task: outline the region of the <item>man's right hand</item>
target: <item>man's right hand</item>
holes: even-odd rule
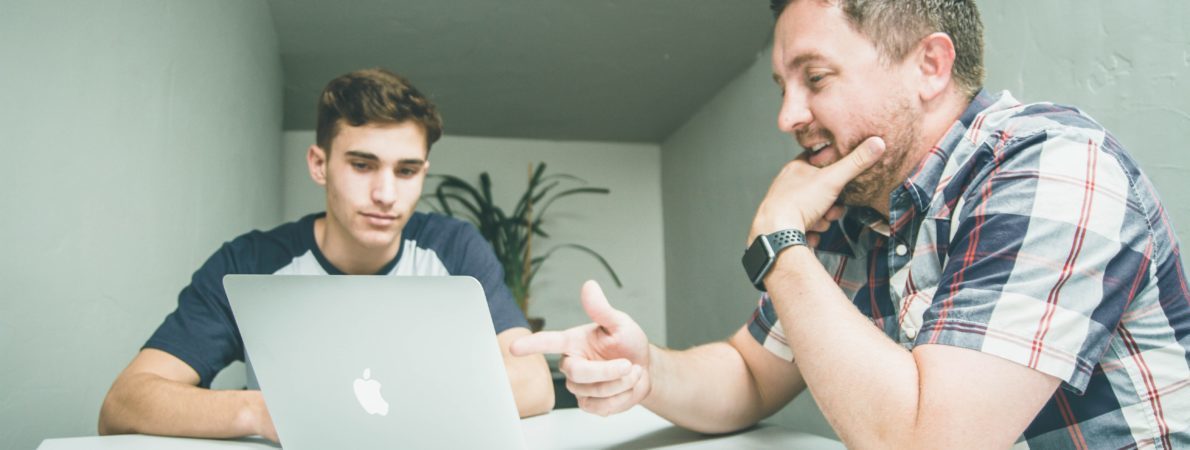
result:
[[[520,356],[538,353],[561,353],[563,357],[558,368],[567,378],[567,388],[576,395],[580,409],[603,416],[622,412],[641,402],[650,393],[651,385],[649,374],[650,346],[647,337],[639,325],[626,314],[611,307],[598,284],[588,280],[581,289],[581,305],[593,322],[563,331],[544,331],[515,340],[510,347],[511,354]]]

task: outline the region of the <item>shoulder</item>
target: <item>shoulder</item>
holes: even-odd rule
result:
[[[455,218],[436,213],[415,212],[406,225],[403,235],[406,241],[413,240],[417,247],[435,249],[445,249],[458,245],[461,241],[469,241],[482,238],[477,229],[471,223]]]
[[[268,230],[255,229],[240,235],[224,244],[219,251],[229,263],[233,264],[234,270],[228,272],[241,273],[271,273],[291,262],[294,259],[308,252],[313,244],[313,222],[320,214],[311,214],[296,221],[284,223]]]
[[[1117,195],[1128,196],[1128,190],[1139,174],[1136,163],[1105,127],[1077,108],[1053,103],[1042,102],[1019,105],[987,112],[976,119],[963,142],[956,150],[956,155],[966,154],[967,172],[974,175],[970,188],[977,188],[988,182],[1026,179],[1037,181],[1056,180],[1079,181],[1097,181],[1097,188],[1118,189]]]

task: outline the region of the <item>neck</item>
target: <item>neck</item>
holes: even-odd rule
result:
[[[952,89],[935,99],[924,104],[921,122],[921,133],[917,141],[904,156],[903,163],[898,169],[897,182],[887,187],[876,200],[875,204],[869,206],[881,214],[887,219],[890,215],[890,198],[892,194],[913,172],[917,170],[935,147],[967,108],[971,100]]]
[[[314,232],[316,243],[324,256],[333,266],[346,274],[353,275],[369,275],[374,274],[387,264],[395,257],[400,247],[401,240],[397,239],[389,248],[376,249],[361,245],[342,229],[328,222],[327,216],[316,220],[314,224]]]

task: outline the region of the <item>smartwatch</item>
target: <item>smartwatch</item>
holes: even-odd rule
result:
[[[744,253],[742,260],[742,264],[750,282],[760,291],[767,291],[762,281],[771,268],[777,256],[782,250],[795,245],[808,245],[804,231],[793,229],[788,229],[765,235],[758,235]]]

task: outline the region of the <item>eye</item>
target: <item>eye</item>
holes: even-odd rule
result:
[[[402,167],[397,169],[397,173],[401,176],[414,176],[420,172],[420,167]]]
[[[370,164],[366,162],[360,161],[352,161],[348,164],[354,169],[358,171],[365,171],[370,169]]]
[[[807,71],[804,78],[804,83],[811,92],[818,92],[822,90],[828,82],[827,78],[829,77],[830,73],[822,70],[818,70],[814,71]]]

